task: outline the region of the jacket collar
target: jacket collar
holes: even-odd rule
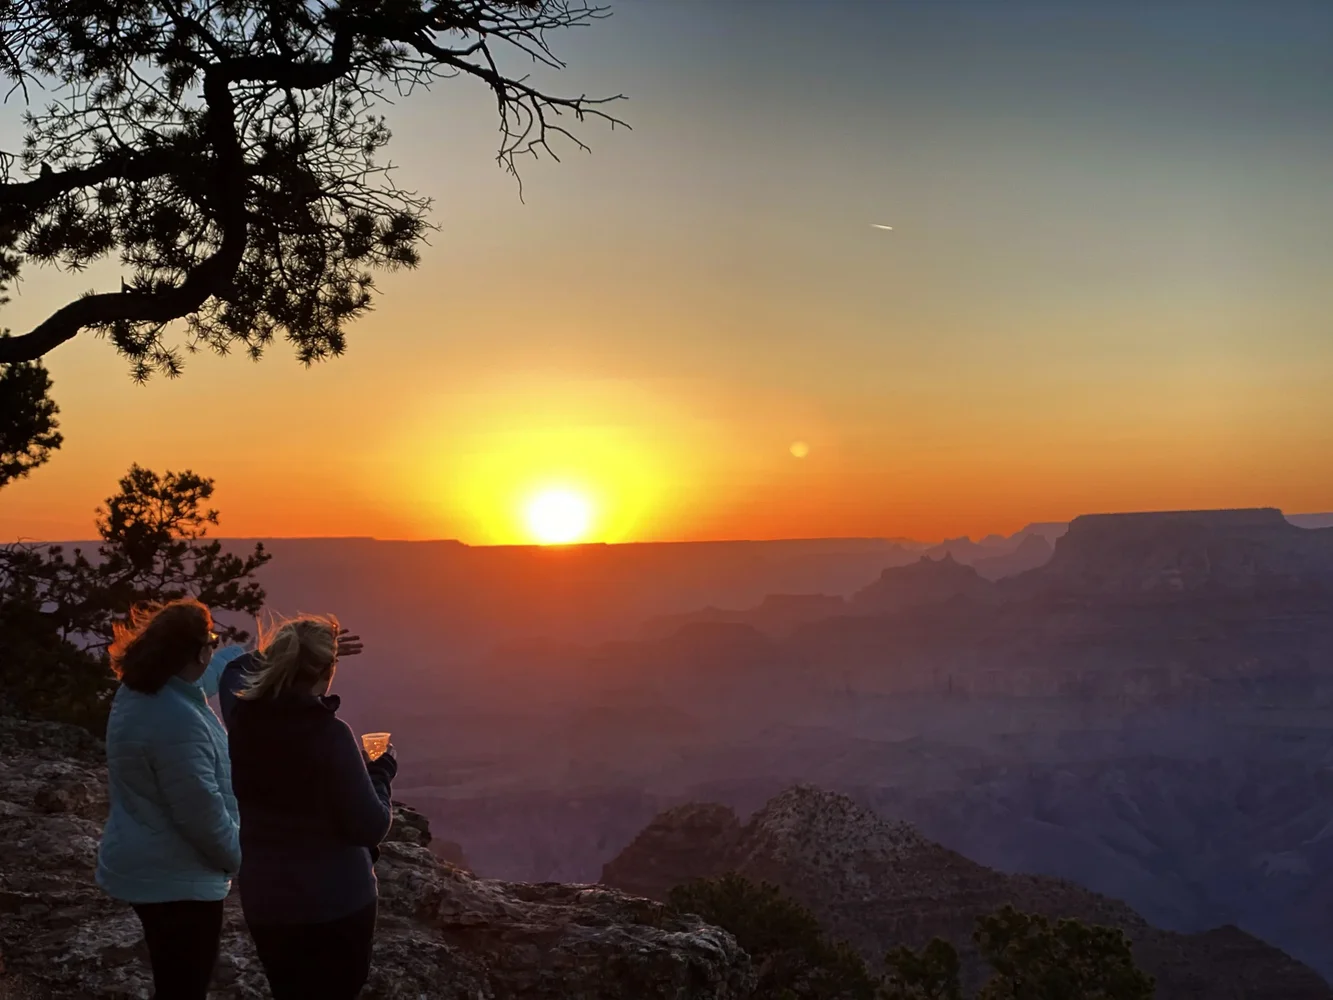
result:
[[[206,698],[201,687],[198,682],[187,681],[176,675],[172,675],[164,686],[183,694],[192,700],[202,703],[206,703]]]

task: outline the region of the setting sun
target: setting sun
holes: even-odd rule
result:
[[[433,400],[405,422],[391,461],[404,472],[398,489],[421,499],[422,532],[481,545],[621,543],[677,535],[703,496],[703,484],[731,433],[682,390],[611,379],[560,382],[520,373],[494,376],[465,393]]]
[[[542,544],[569,544],[585,539],[593,517],[591,505],[586,497],[574,491],[563,489],[549,489],[536,494],[528,504],[526,510],[526,520],[528,528],[535,540]]]

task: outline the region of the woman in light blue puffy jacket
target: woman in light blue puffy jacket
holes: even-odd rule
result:
[[[129,626],[117,627],[111,651],[111,664],[121,682],[113,700],[106,733],[110,810],[98,855],[97,882],[109,895],[132,905],[141,921],[153,969],[155,995],[162,1000],[205,1000],[216,959],[225,899],[240,863],[237,804],[232,792],[227,736],[208,702],[227,663],[244,652],[238,646],[219,651],[208,608],[189,599],[134,612]]]

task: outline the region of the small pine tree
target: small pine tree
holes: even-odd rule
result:
[[[1075,919],[1063,919],[1053,923],[1044,916],[1021,913],[1010,905],[980,921],[973,939],[994,971],[977,1000],[1153,1000],[1154,979],[1136,968],[1129,939],[1119,930],[1086,924]]]
[[[905,946],[896,947],[886,957],[885,963],[888,971],[884,992],[885,1000],[963,1000],[960,979],[960,959],[953,944],[936,937],[918,953]]]
[[[11,545],[0,548],[0,688],[4,710],[39,718],[78,724],[100,733],[104,727],[114,683],[105,656],[113,621],[126,615],[133,605],[193,596],[213,609],[256,614],[262,607],[265,594],[253,575],[270,557],[259,544],[245,557],[223,552],[220,542],[206,539],[208,527],[218,525],[218,512],[207,507],[213,492],[213,481],[188,472],[159,475],[135,465],[119,483],[120,488],[97,513],[101,543],[92,559],[77,548],[68,556],[60,546]],[[245,630],[219,623],[217,630],[225,639],[244,641]]]

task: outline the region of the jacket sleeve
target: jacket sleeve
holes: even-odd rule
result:
[[[240,691],[244,688],[249,674],[255,667],[254,653],[242,652],[228,660],[222,669],[218,681],[218,696],[222,719],[224,726],[230,729],[233,715]]]
[[[229,645],[215,651],[203,675],[198,682],[206,697],[211,697],[219,693],[221,679],[227,666],[241,656],[245,655],[244,647],[237,645]]]
[[[239,828],[229,811],[218,783],[214,744],[211,737],[202,727],[189,729],[182,727],[182,731],[154,745],[154,769],[169,817],[186,839],[210,865],[222,872],[235,875],[240,865]]]
[[[393,774],[393,765],[391,760],[380,766],[380,760],[367,765],[359,742],[345,723],[337,720],[333,728],[328,760],[331,770],[332,796],[336,820],[343,835],[353,844],[374,849],[389,832],[392,820],[390,785]]]

